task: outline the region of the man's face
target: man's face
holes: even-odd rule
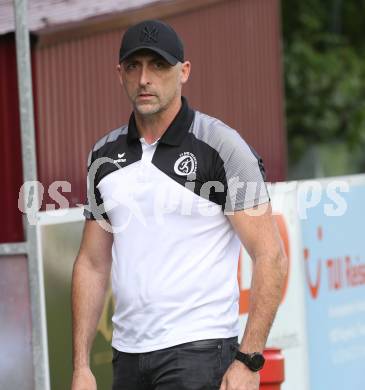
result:
[[[156,53],[149,50],[141,50],[130,56],[117,67],[121,83],[133,105],[135,111],[141,115],[151,115],[166,110],[175,99],[180,99],[182,85],[187,81],[190,71],[190,62],[178,63],[173,66]]]

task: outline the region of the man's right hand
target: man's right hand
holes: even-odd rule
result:
[[[71,390],[97,390],[97,386],[95,378],[91,371],[89,367],[85,367],[83,368],[74,370],[73,374]]]

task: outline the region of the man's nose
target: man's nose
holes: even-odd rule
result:
[[[147,67],[147,66],[144,65],[141,67],[140,78],[139,82],[141,86],[144,86],[150,83],[149,74]]]

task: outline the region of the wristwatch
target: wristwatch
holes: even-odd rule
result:
[[[256,372],[262,369],[264,365],[265,361],[264,357],[261,353],[257,352],[247,354],[242,352],[237,349],[235,358],[245,364],[251,371]]]

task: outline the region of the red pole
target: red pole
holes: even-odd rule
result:
[[[266,348],[264,351],[264,356],[266,361],[264,366],[260,373],[260,390],[280,390],[281,385],[284,381],[285,378],[284,373],[284,358],[282,354],[280,349],[276,348]]]

